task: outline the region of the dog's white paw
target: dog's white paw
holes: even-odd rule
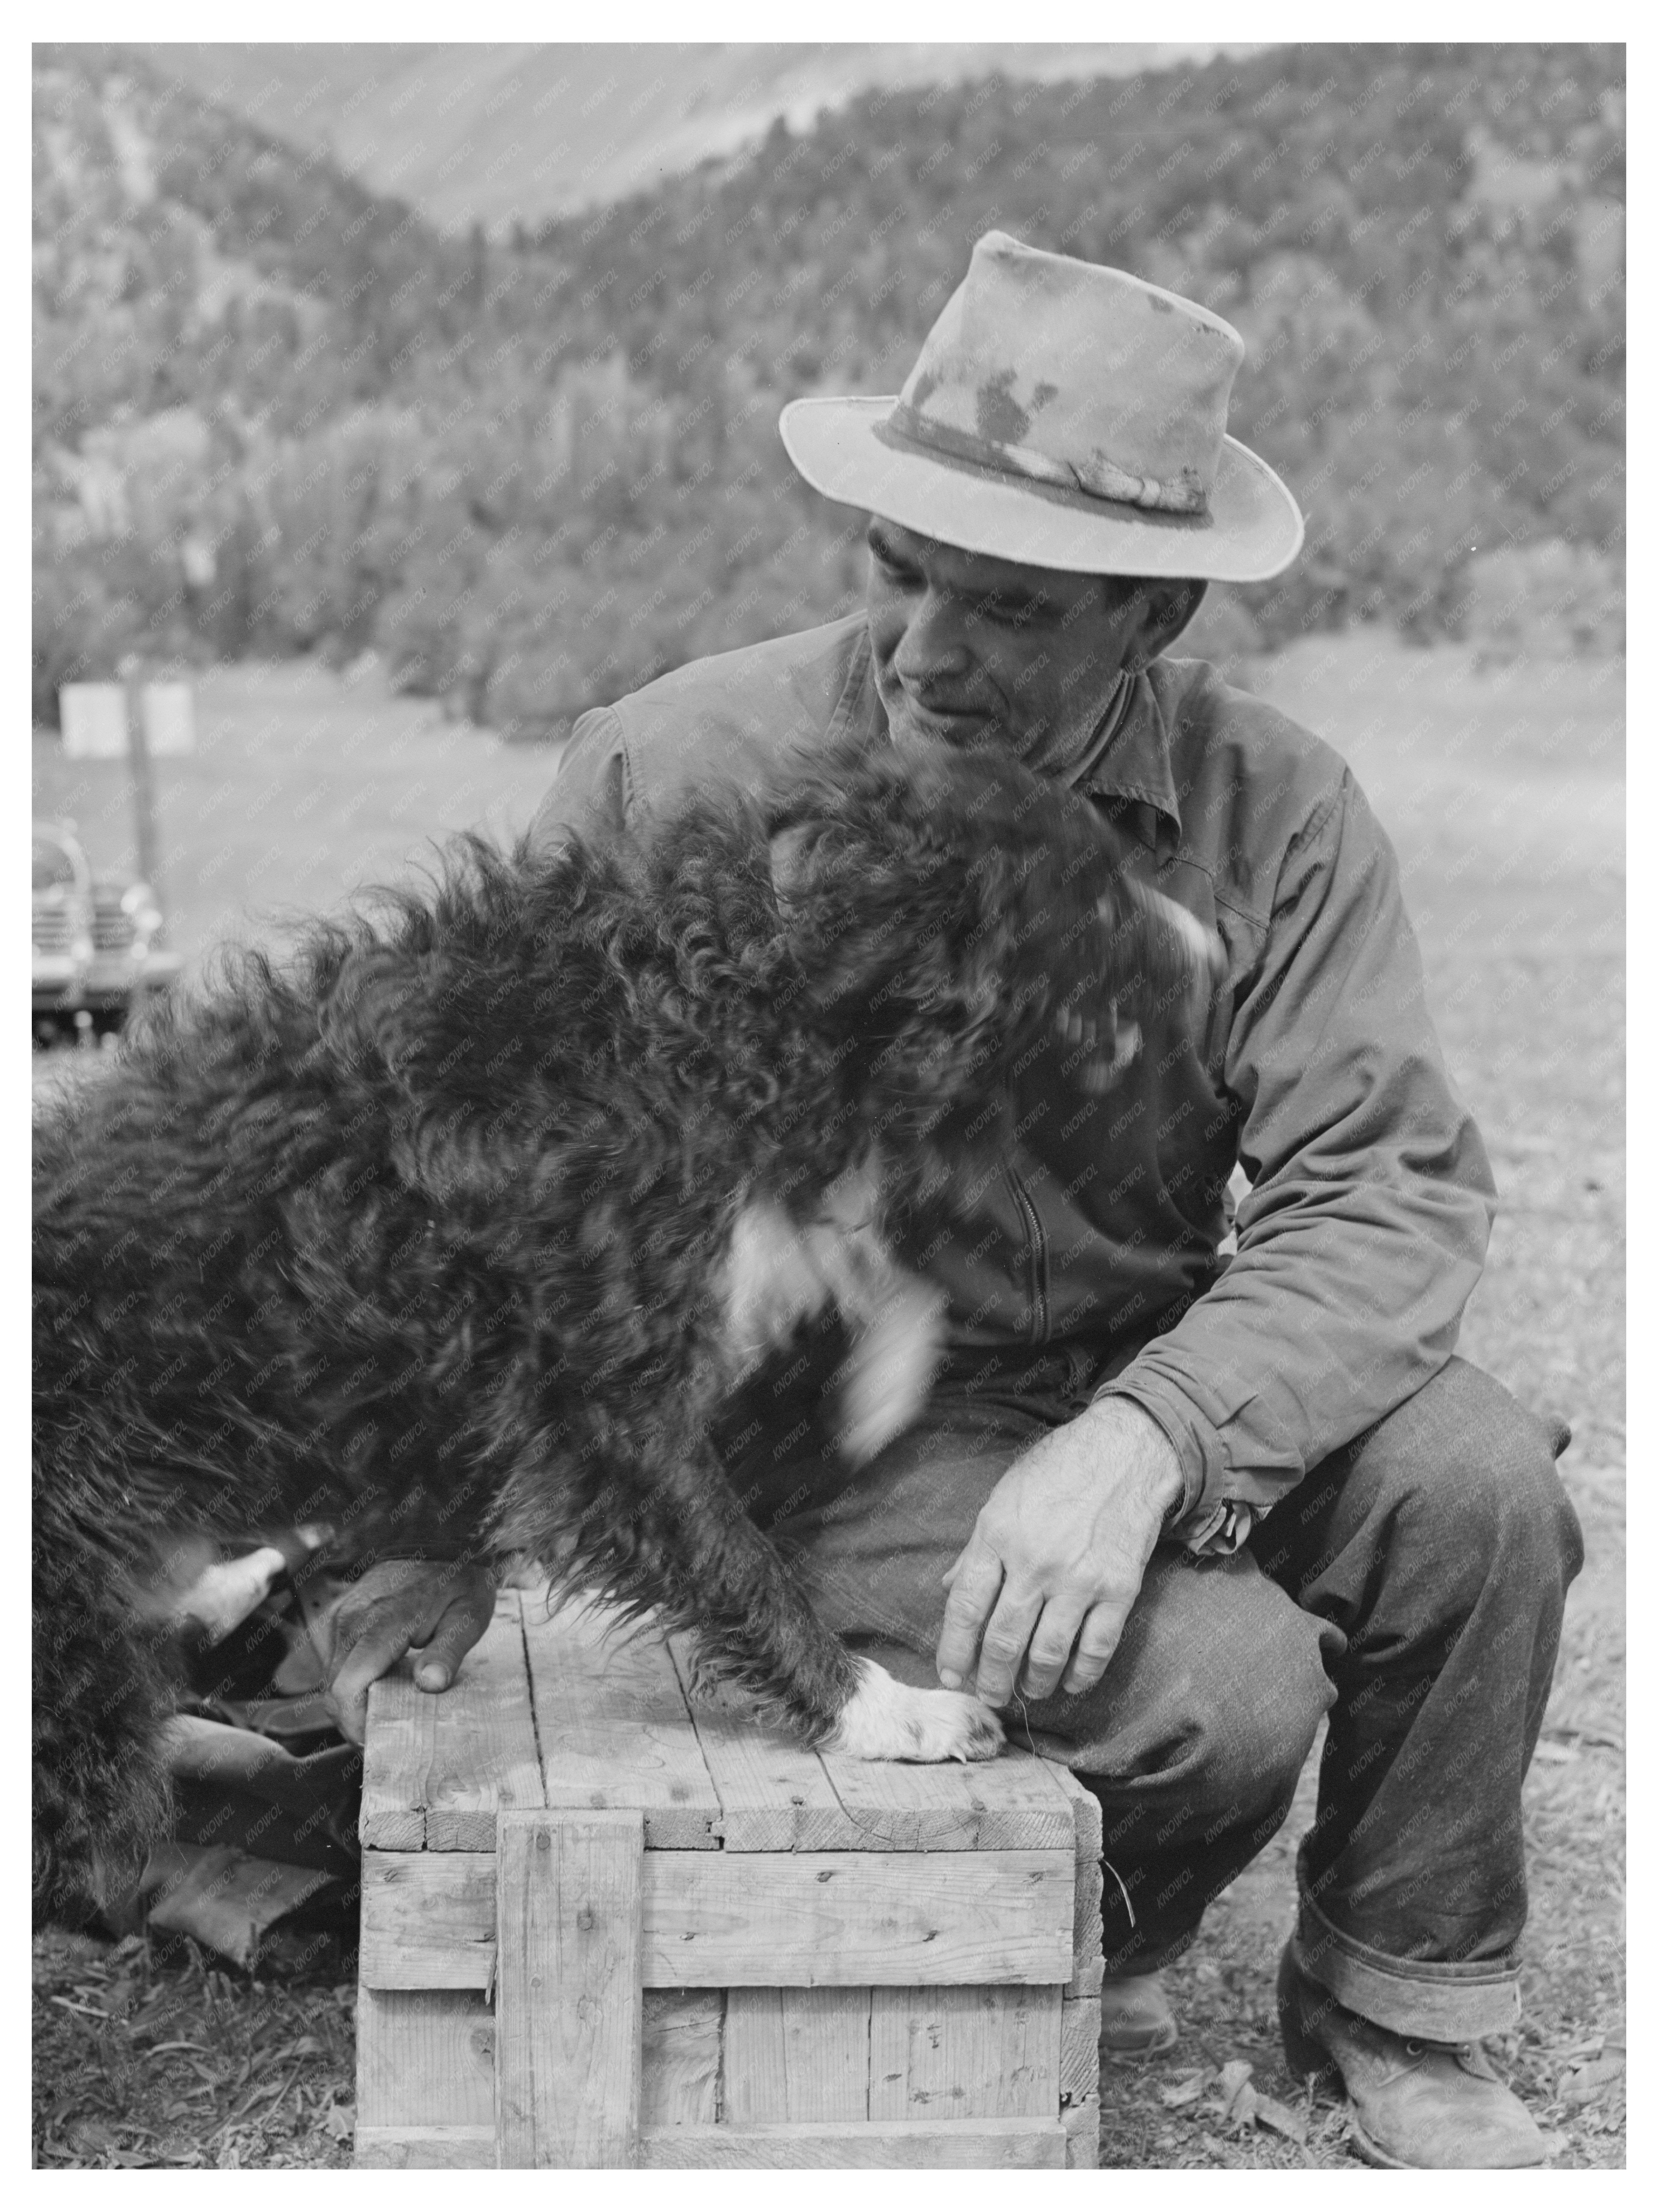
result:
[[[859,1682],[824,1748],[859,1759],[932,1763],[990,1759],[997,1755],[1004,1741],[1001,1723],[992,1709],[970,1694],[938,1689],[920,1689],[900,1683],[874,1662],[859,1660]]]

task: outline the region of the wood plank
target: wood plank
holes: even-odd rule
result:
[[[871,1991],[866,1988],[732,1989],[726,2012],[725,2118],[732,2124],[859,2120],[869,2118]]]
[[[354,2165],[360,2168],[388,2168],[404,2170],[495,2168],[496,2161],[495,2127],[359,2126],[354,2136]]]
[[[394,1850],[477,1850],[494,1848],[495,1814],[501,1807],[540,1807],[544,1801],[527,1686],[520,1596],[515,1589],[499,1593],[491,1626],[465,1659],[452,1687],[440,1695],[421,1692],[412,1680],[416,1654],[370,1688],[359,1837],[365,1848]]]
[[[1077,1875],[1073,1926],[1073,1969],[1066,1994],[1073,1996],[1098,1995],[1102,1984],[1102,1810],[1098,1799],[1079,1778],[1062,1765],[1054,1763],[1052,1771],[1072,1805],[1076,1831]]]
[[[1098,1997],[1065,2000],[1061,2016],[1060,2069],[1060,2102],[1069,2104],[1098,2098],[1100,2085],[1099,2044],[1102,2004]]]
[[[642,1876],[642,1976],[646,1987],[801,1987],[1062,1982],[1071,1967],[1074,1862],[1070,1852],[743,1854],[647,1851]],[[365,1854],[361,1978],[372,1988],[488,1988],[495,1964],[495,1874],[489,1854]]]
[[[647,2130],[641,2137],[639,2164],[648,2168],[1061,2168],[1066,2141],[1058,2122],[1021,2119],[945,2124],[854,2122]]]
[[[1060,2107],[1060,1994],[1059,1988],[987,1987],[878,1989],[872,1994],[870,2033],[870,2118],[890,2121],[1031,2118],[1054,2119]]]
[[[822,1763],[859,1840],[853,1848],[890,1850],[1074,1850],[1074,1820],[1071,1803],[1048,1760],[1006,1751],[999,1759],[981,1764],[929,1765],[855,1760],[837,1753],[824,1753]]]
[[[643,1997],[641,2126],[713,2124],[718,2118],[725,1996],[720,1990],[647,1990]]]
[[[359,1974],[361,1984],[370,1989],[405,1990],[487,1990],[494,1984],[496,1954],[496,1882],[493,1853],[365,1852],[362,1857]]]
[[[677,1635],[667,1639],[670,1653],[720,1806],[715,1832],[726,1850],[748,1852],[862,1849],[869,1840],[860,1826],[847,1816],[818,1755],[792,1741],[777,1729],[744,1707],[734,1692],[720,1692],[717,1704],[691,1701],[692,1640]]]
[[[640,1950],[643,1823],[638,1811],[502,1813],[497,1846],[499,1957],[497,2008],[496,2126],[499,2163],[503,2168],[617,2167],[634,2164],[639,2124],[642,2026]]]
[[[720,1805],[669,1655],[655,1630],[623,1624],[594,1607],[572,1606],[547,1618],[544,1603],[531,1597],[525,1604],[525,1637],[548,1808],[642,1808],[647,1846],[656,1850],[718,1850]]]
[[[1066,2137],[1065,2165],[1067,2168],[1093,2171],[1099,2166],[1101,2114],[1098,2100],[1090,2098],[1063,2108],[1060,2117]]]
[[[648,1985],[845,1987],[863,1984],[1061,1981],[1070,1968],[1074,1862],[1069,1850],[998,1853],[836,1853],[775,1855],[656,1853],[647,1855],[643,1972]]]
[[[492,2009],[482,1993],[475,1990],[380,1990],[366,1986],[359,1989],[356,2014],[356,2111],[359,2127],[485,2127],[493,2134],[495,2111],[495,2024]]]

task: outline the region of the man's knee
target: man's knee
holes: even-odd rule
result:
[[[1437,1376],[1323,1472],[1345,1487],[1354,1504],[1396,1525],[1425,1565],[1467,1582],[1474,1594],[1500,1565],[1556,1570],[1569,1582],[1582,1563],[1582,1538],[1576,1514],[1556,1470],[1550,1431],[1496,1380],[1464,1361],[1454,1358]]]
[[[1173,1784],[1187,1808],[1207,1807],[1218,1820],[1278,1802],[1291,1792],[1335,1693],[1324,1662],[1340,1646],[1338,1632],[1295,1605],[1246,1555],[1197,1565],[1160,1552],[1119,1648],[1097,1691],[1069,1704],[1077,1709],[1098,1700],[1102,1723],[1096,1768],[1104,1776]],[[1085,1739],[1087,1723],[1056,1713],[1051,1725]],[[1089,1758],[1080,1754],[1074,1763],[1087,1772]]]
[[[1247,1663],[1219,1685],[1211,1705],[1207,1784],[1239,1803],[1260,1802],[1291,1792],[1336,1692],[1324,1662],[1340,1642],[1328,1626],[1284,1599],[1260,1620]]]

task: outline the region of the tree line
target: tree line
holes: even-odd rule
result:
[[[830,617],[861,590],[860,521],[798,483],[774,432],[781,404],[803,392],[895,390],[985,228],[1128,268],[1215,307],[1248,341],[1230,427],[1286,477],[1309,515],[1308,549],[1291,575],[1236,594],[1236,619],[1258,645],[1365,619],[1427,636],[1467,634],[1483,578],[1591,579],[1600,638],[1615,618],[1623,562],[1624,120],[1621,48],[1290,48],[1171,73],[1066,85],[981,83],[882,93],[616,205],[501,239],[442,236],[410,210],[158,78],[141,55],[113,46],[35,49],[34,716],[53,721],[59,684],[149,660],[380,653],[395,684],[518,738],[560,735],[576,714],[689,658]]]

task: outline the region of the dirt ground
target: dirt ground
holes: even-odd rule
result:
[[[1448,1059],[1485,1133],[1502,1191],[1502,1214],[1461,1347],[1537,1410],[1564,1414],[1576,1435],[1561,1469],[1585,1527],[1587,1565],[1570,1596],[1553,1701],[1526,1796],[1532,1887],[1521,2027],[1491,2051],[1550,2134],[1555,2167],[1619,2167],[1625,2162],[1625,1498],[1622,664],[1558,663],[1483,672],[1457,647],[1421,653],[1366,634],[1308,643],[1254,672],[1255,687],[1345,753],[1397,844]],[[352,1985],[337,1953],[286,1981],[253,1979],[184,1947],[170,1955],[51,1932],[34,1944],[34,2156],[40,2166],[279,2166],[349,2165],[352,2121]],[[434,725],[428,712],[295,670],[219,672],[202,687],[202,754],[167,769],[163,830],[191,953],[236,923],[247,885],[282,884],[294,904],[325,904],[411,850],[428,830],[489,816],[500,830],[526,820],[551,763]],[[1277,2043],[1272,1978],[1293,1912],[1292,1844],[1311,1812],[1311,1766],[1290,1825],[1212,1911],[1202,1941],[1168,1978],[1183,2035],[1166,2059],[1110,2067],[1103,2088],[1102,2165],[1121,2168],[1345,2166],[1352,2162],[1340,2107],[1291,2081]],[[37,740],[38,805],[123,832],[118,771],[70,765]],[[1236,2089],[1247,2067],[1248,2087],[1286,2107],[1287,2132],[1251,2121]],[[291,808],[326,770],[325,805]]]

